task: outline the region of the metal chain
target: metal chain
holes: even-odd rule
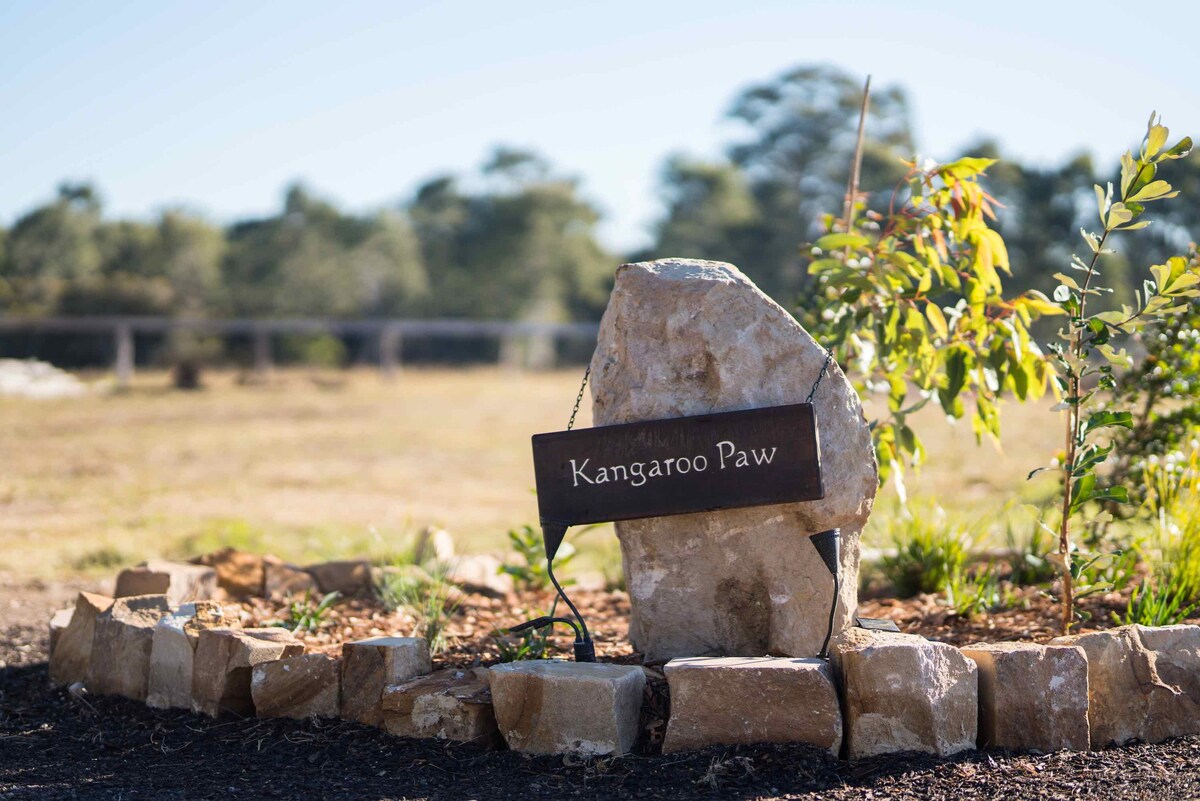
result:
[[[574,404],[566,430],[568,431],[572,430],[575,423],[576,416],[578,412],[590,375],[590,362],[585,371],[577,397]]]
[[[585,371],[570,417],[566,430],[572,431],[590,376],[590,362]],[[805,402],[811,403],[833,359],[832,349],[827,349],[825,360]]]
[[[818,376],[814,383],[805,403],[812,403],[814,397],[816,392],[827,372],[829,367],[833,360],[833,356],[832,349],[826,349],[826,357]]]

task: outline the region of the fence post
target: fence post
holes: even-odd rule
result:
[[[270,332],[266,327],[256,326],[253,332],[253,368],[256,375],[260,378],[268,378],[272,370],[272,360]]]
[[[135,347],[132,326],[128,323],[123,322],[117,324],[115,330],[115,368],[116,386],[120,389],[128,388],[133,378],[135,367]]]
[[[400,327],[395,324],[388,324],[381,329],[379,346],[380,354],[380,365],[383,377],[387,379],[393,379],[400,368],[402,357],[402,335]]]

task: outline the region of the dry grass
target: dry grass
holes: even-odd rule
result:
[[[52,401],[0,400],[0,568],[44,577],[160,556],[183,556],[226,543],[265,550],[296,560],[393,552],[422,525],[440,525],[452,531],[465,550],[502,549],[507,528],[537,520],[528,436],[564,426],[581,377],[577,370],[534,375],[476,368],[472,370],[409,370],[390,384],[369,370],[347,372],[331,382],[300,371],[280,373],[269,385],[238,385],[233,374],[210,375],[207,389],[193,394],[168,391],[165,374],[141,374],[131,392]],[[1027,490],[1024,475],[1053,452],[1055,418],[1043,409],[1008,409],[1005,453],[976,447],[968,424],[948,428],[931,409],[919,421],[931,454],[925,474],[908,482],[912,493],[933,493],[948,507],[976,512],[995,510]],[[586,536],[597,548],[610,534],[600,529]],[[578,425],[591,425],[586,402]]]

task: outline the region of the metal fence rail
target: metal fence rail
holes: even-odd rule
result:
[[[598,331],[598,323],[557,323],[517,321],[445,319],[375,319],[353,320],[306,318],[255,319],[196,319],[126,316],[95,316],[27,318],[0,316],[0,332],[30,332],[100,334],[112,336],[114,345],[114,371],[119,385],[127,385],[133,377],[136,354],[134,337],[136,333],[165,334],[175,330],[186,330],[215,335],[249,336],[253,341],[254,367],[259,372],[270,370],[272,360],[272,336],[286,334],[322,333],[378,338],[380,369],[392,374],[401,366],[404,337],[435,337],[455,339],[492,338],[505,342],[517,340],[552,342],[567,341],[594,342]]]

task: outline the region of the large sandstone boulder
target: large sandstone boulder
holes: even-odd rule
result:
[[[719,657],[674,659],[666,665],[665,673],[670,689],[671,712],[663,748],[664,752],[698,749],[712,745],[768,743],[806,743],[829,749],[836,757],[842,743],[842,723],[837,692],[829,663],[821,659]]]
[[[833,664],[844,693],[843,710],[848,757],[857,758],[903,751],[922,751],[945,756],[976,747],[978,712],[978,671],[975,663],[951,645],[929,641],[919,636],[850,628],[834,639]]]
[[[154,628],[160,619],[171,610],[165,594],[116,598],[108,609],[96,617],[91,655],[85,684],[90,692],[100,695],[119,695],[142,702],[146,700]]]
[[[89,668],[93,644],[96,618],[111,607],[114,599],[90,593],[80,592],[69,622],[53,639],[49,669],[51,681],[54,685],[64,686],[85,680]]]
[[[826,635],[833,580],[807,536],[836,526],[842,530],[841,593],[834,629],[846,627],[856,606],[860,532],[870,512],[877,486],[877,466],[859,398],[835,362],[830,367],[814,398],[819,424],[825,499],[818,501],[616,523],[632,607],[630,641],[652,661],[682,656],[783,654],[803,657],[816,655]],[[674,259],[621,266],[602,324],[591,366],[594,424],[607,425],[804,402],[825,363],[825,352],[789,313],[756,288],[735,266],[719,262]]]
[[[535,754],[573,753],[591,756],[623,754],[629,751],[637,740],[645,676],[642,667],[601,663],[580,663],[550,660],[537,660],[501,664],[490,669],[490,683],[495,713],[499,729],[511,750]]]
[[[1090,706],[1089,714],[1091,747],[1099,749],[1111,743],[1121,744],[1134,740],[1159,742],[1172,737],[1200,733],[1200,626],[1178,625],[1154,628],[1135,625],[1054,639],[1051,644],[1079,646],[1087,653]]]
[[[979,669],[979,746],[1018,751],[1035,750],[1044,753],[1060,750],[1089,750],[1088,657],[1082,648],[1007,642],[966,646],[962,648],[963,654],[975,662]]]

